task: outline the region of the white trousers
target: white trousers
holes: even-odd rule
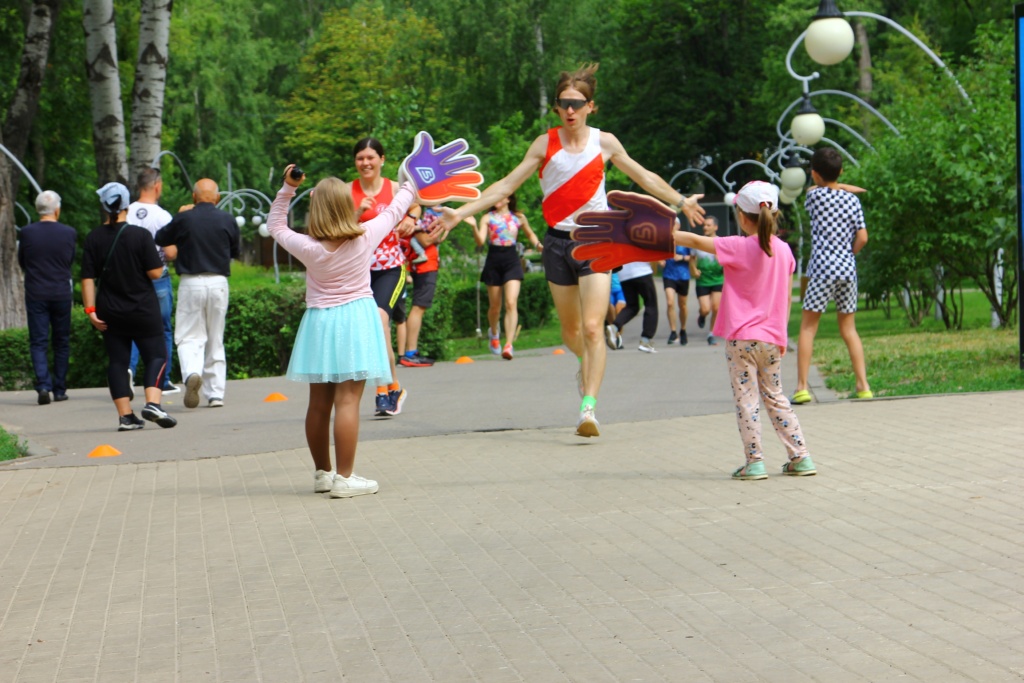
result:
[[[204,402],[212,398],[224,398],[226,386],[226,359],[223,341],[229,297],[228,279],[220,274],[181,275],[178,291],[175,326],[175,341],[178,350],[180,370],[183,382],[192,374],[199,374],[203,381],[201,397]]]

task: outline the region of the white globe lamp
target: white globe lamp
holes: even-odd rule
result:
[[[790,130],[794,140],[797,144],[807,147],[815,145],[821,140],[825,132],[825,124],[823,119],[811,104],[809,97],[805,95],[800,108],[791,123]]]
[[[806,51],[812,60],[822,65],[834,65],[844,60],[852,51],[855,41],[853,29],[837,7],[834,0],[821,0],[818,11],[807,30],[804,42]]]
[[[803,169],[798,166],[784,169],[781,174],[781,183],[784,191],[794,194],[799,194],[803,187],[806,181],[806,174]]]
[[[735,201],[736,193],[730,191],[725,194],[723,199],[724,203],[728,206],[733,206]]]
[[[799,196],[800,192],[799,190],[792,192],[784,187],[779,194],[779,200],[782,205],[792,205]]]
[[[260,236],[265,238],[270,236],[269,230],[266,224],[260,224],[258,228],[258,232]]]
[[[238,227],[241,228],[245,225],[246,219],[242,216],[240,215],[235,217],[235,221]]]
[[[251,221],[254,226],[258,226],[262,223],[263,219],[263,217],[259,215],[254,215],[251,219]]]

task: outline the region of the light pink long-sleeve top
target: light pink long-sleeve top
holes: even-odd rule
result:
[[[276,195],[268,217],[267,228],[274,240],[307,267],[306,308],[327,308],[347,303],[360,298],[373,297],[370,285],[370,265],[373,252],[379,243],[391,232],[408,210],[414,198],[408,183],[401,187],[386,210],[373,219],[361,224],[365,231],[361,236],[341,243],[333,252],[325,244],[307,235],[292,231],[287,224],[288,206],[297,189],[285,183]]]

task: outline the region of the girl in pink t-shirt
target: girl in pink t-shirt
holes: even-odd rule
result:
[[[319,182],[311,195],[308,234],[295,233],[287,226],[288,205],[305,176],[297,180],[290,176],[291,164],[285,170],[285,182],[271,206],[267,226],[273,239],[306,266],[306,309],[296,335],[286,378],[310,383],[309,400],[305,423],[306,439],[315,464],[314,491],[340,498],[378,492],[378,482],[353,474],[359,424],[358,408],[366,381],[385,385],[392,380],[384,334],[370,286],[370,263],[377,245],[390,234],[406,213],[414,199],[411,183],[401,186],[386,209],[368,221],[359,224],[351,190],[338,178],[327,178]],[[336,469],[331,466],[330,442],[332,408],[334,412],[333,431],[335,443]]]
[[[781,387],[781,359],[786,350],[794,260],[788,246],[777,235],[778,187],[757,180],[744,186],[735,198],[737,220],[744,235],[712,238],[681,231],[675,233],[675,244],[716,254],[726,273],[721,302],[713,333],[726,339],[726,356],[736,405],[739,430],[744,443],[746,463],[732,474],[733,479],[748,480],[767,479],[761,446],[760,404],[763,400],[775,431],[786,448],[789,459],[782,470],[785,475],[802,476],[817,474],[807,450],[798,419]]]

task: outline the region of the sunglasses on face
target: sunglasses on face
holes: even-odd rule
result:
[[[574,111],[578,111],[588,104],[589,100],[583,99],[558,98],[555,103],[557,107],[567,111],[571,107]]]

